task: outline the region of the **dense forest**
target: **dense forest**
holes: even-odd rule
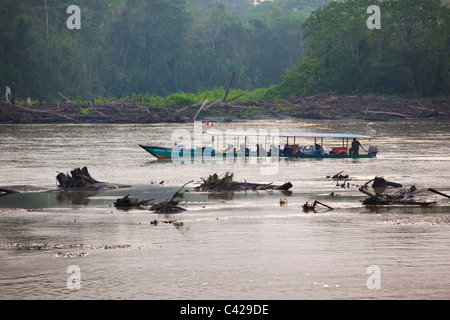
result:
[[[249,0],[227,0],[218,2],[203,0],[75,0],[81,11],[81,29],[69,30],[66,24],[71,15],[65,11],[75,1],[47,0],[0,0],[0,83],[10,86],[16,96],[48,99],[59,98],[58,92],[71,96],[89,98],[88,92],[101,96],[125,97],[134,94],[166,95],[175,92],[194,92],[228,85],[232,74],[236,74],[233,86],[245,90],[265,87],[280,82],[286,68],[294,66],[303,51],[301,26],[313,10],[323,0],[281,0],[255,5]]]
[[[305,95],[330,91],[340,94],[376,94],[406,96],[431,96],[448,95],[450,91],[450,8],[441,4],[440,0],[398,0],[394,1],[349,0],[342,2],[336,2],[314,11],[303,26],[303,33],[307,46],[299,64],[288,72],[283,83],[271,89],[274,96]],[[375,3],[380,6],[381,29],[370,29],[365,25],[368,19],[367,8]]]
[[[114,97],[126,97],[134,94],[150,96],[164,96],[177,92],[198,92],[228,85],[231,75],[236,74],[232,87],[249,91],[264,88],[261,98],[272,99],[295,95],[311,95],[319,92],[392,94],[433,96],[447,94],[450,90],[450,72],[449,8],[440,4],[440,0],[399,0],[395,1],[351,0],[339,2],[319,0],[280,0],[257,2],[250,0],[76,0],[76,4],[81,10],[80,29],[69,29],[67,25],[73,14],[67,10],[75,1],[47,0],[0,0],[0,84],[11,87],[15,97],[52,100],[60,98],[58,91],[68,96],[91,100],[93,96]],[[376,3],[381,9],[381,30],[371,30],[366,27],[367,7]]]

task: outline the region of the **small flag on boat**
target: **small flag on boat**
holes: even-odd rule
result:
[[[211,122],[206,122],[206,125],[208,126],[212,126],[215,125]]]
[[[371,127],[371,133],[377,133],[377,129],[373,127]]]

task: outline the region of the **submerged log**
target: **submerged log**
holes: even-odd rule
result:
[[[375,193],[370,192],[368,189],[368,184],[378,178],[378,177],[369,181],[364,185],[359,188],[359,191],[365,194],[369,197],[362,201],[362,204],[368,206],[386,206],[393,205],[416,206],[431,206],[437,203],[424,200],[418,200],[414,198],[414,193],[418,190],[414,185],[409,188],[404,188],[392,194],[386,193],[385,190],[386,188],[382,186],[373,187]]]
[[[5,195],[21,193],[44,192],[50,191],[48,189],[44,189],[44,188],[27,185],[16,185],[14,186],[4,186],[0,187],[0,195]]]
[[[430,191],[434,193],[438,194],[447,198],[450,198],[450,196],[441,192],[438,191],[432,188],[429,188],[428,191]]]
[[[183,198],[184,192],[180,192],[185,186],[194,181],[190,181],[184,185],[173,195],[171,199],[158,203],[152,205],[149,209],[149,211],[154,211],[155,213],[162,214],[166,214],[179,213],[188,210],[177,205],[179,204],[181,198]]]
[[[306,213],[311,211],[315,213],[316,211],[316,207],[318,204],[323,206],[327,208],[329,209],[327,210],[333,210],[335,209],[331,207],[316,200],[311,204],[308,203],[310,202],[306,202],[306,203],[302,205],[303,211],[304,212]]]
[[[139,200],[134,198],[130,198],[129,194],[122,198],[118,198],[114,203],[114,206],[120,209],[121,208],[133,208],[135,207],[142,208],[146,206],[151,204],[154,199],[148,200]]]
[[[282,185],[273,185],[273,183],[265,184],[252,183],[244,182],[237,182],[233,181],[233,173],[227,172],[223,178],[219,178],[217,174],[210,175],[206,180],[202,178],[203,182],[198,186],[193,189],[196,191],[206,191],[210,192],[231,191],[244,191],[251,190],[255,191],[260,190],[276,190],[285,191],[290,189],[293,185],[289,182]]]
[[[341,174],[345,171],[342,171],[338,173],[330,177],[331,176],[327,176],[327,178],[335,179],[336,180],[340,180],[349,179],[349,177],[350,176],[346,175]]]

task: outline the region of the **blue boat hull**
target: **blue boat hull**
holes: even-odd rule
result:
[[[182,158],[189,157],[189,153],[192,160],[200,158],[215,159],[221,159],[229,157],[244,157],[243,153],[238,153],[234,152],[234,155],[227,152],[218,152],[206,150],[205,151],[181,149],[180,150],[162,147],[146,146],[141,145],[139,146],[148,152],[158,159],[163,160],[171,160],[173,155],[176,157]],[[372,158],[372,154],[366,153],[368,154],[322,154],[324,155],[316,154],[283,155],[281,153],[278,158],[307,159],[349,159]],[[268,157],[275,158],[278,156],[264,155],[259,156],[255,153],[247,153],[245,157]]]

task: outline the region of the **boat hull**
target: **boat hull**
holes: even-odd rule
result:
[[[140,147],[148,152],[158,159],[163,160],[171,160],[173,152],[177,152],[174,155],[180,158],[189,157],[189,153],[191,158],[192,159],[204,158],[211,159],[221,159],[231,157],[239,158],[244,156],[242,153],[236,153],[232,154],[225,152],[204,151],[204,152],[197,150],[186,150],[182,149],[178,150],[174,150],[170,148],[147,146],[140,145]],[[279,154],[279,158],[291,159],[349,159],[372,158],[372,154],[360,154],[356,155],[352,154],[325,154],[321,155],[317,154],[284,155],[283,155]],[[250,153],[245,155],[245,157],[261,157],[276,158],[277,156],[272,157],[268,155],[258,156],[254,153]]]

